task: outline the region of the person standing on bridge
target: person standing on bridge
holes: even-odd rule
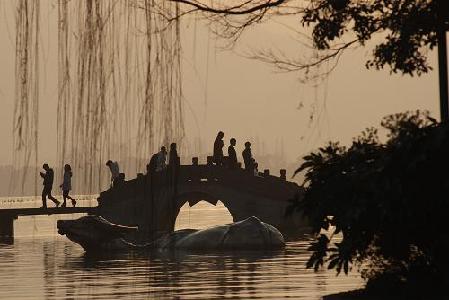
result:
[[[259,174],[258,168],[258,164],[255,160],[254,157],[252,160],[253,164],[253,168],[254,176],[258,177],[262,177]]]
[[[177,168],[179,165],[179,157],[177,151],[177,144],[175,143],[171,143],[170,147],[169,160],[169,164],[170,168]]]
[[[222,166],[224,163],[224,156],[223,151],[224,143],[223,139],[224,137],[224,133],[221,131],[219,131],[215,140],[214,145],[213,155],[213,159],[216,165]]]
[[[246,143],[245,141],[245,148],[242,153],[242,155],[244,162],[245,167],[245,171],[252,172],[254,172],[254,160],[252,156],[251,149],[251,144],[248,140]]]
[[[165,146],[162,146],[160,150],[157,155],[157,162],[156,171],[161,171],[165,169],[166,167],[167,155],[167,151]]]
[[[113,187],[117,181],[119,177],[120,174],[118,162],[109,160],[106,162],[106,166],[108,166],[110,170],[111,174],[111,178],[110,187]]]
[[[54,178],[54,174],[53,169],[51,169],[47,163],[43,163],[43,168],[46,172],[45,173],[41,172],[40,171],[40,175],[43,179],[43,185],[44,187],[42,193],[42,208],[47,208],[47,202],[46,204],[47,197],[55,203],[56,207],[58,207],[60,203],[57,199],[52,196],[51,194]]]
[[[173,184],[175,194],[177,194],[177,182],[180,164],[180,159],[177,152],[177,144],[175,143],[171,143],[170,147],[169,160],[169,164],[168,162],[170,180],[171,184]]]
[[[157,167],[158,153],[156,153],[151,156],[150,161],[147,165],[147,174],[152,174],[156,171]]]
[[[236,168],[238,164],[236,151],[235,150],[236,140],[235,138],[231,138],[230,140],[230,144],[228,148],[228,159],[229,167],[232,168]]]
[[[63,203],[60,207],[66,207],[66,199],[70,199],[72,201],[72,205],[74,208],[76,204],[76,200],[70,196],[69,197],[69,192],[71,189],[71,178],[73,174],[71,168],[70,164],[65,164],[64,168],[63,183],[59,186],[62,188],[63,192]]]

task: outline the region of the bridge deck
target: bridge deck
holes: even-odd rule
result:
[[[15,218],[16,219],[20,216],[50,215],[57,214],[89,213],[96,211],[96,207],[67,207],[63,208],[59,207],[52,207],[50,208],[10,208],[0,209],[0,240],[4,238],[13,238],[14,234],[14,228],[13,223]]]
[[[59,214],[87,213],[92,212],[97,208],[95,207],[64,207],[66,208],[58,207],[59,208],[53,207],[47,208],[10,208],[0,209],[0,218],[7,216],[16,218],[19,216],[48,215]]]
[[[224,187],[236,193],[240,192],[246,195],[250,194],[256,203],[260,199],[268,199],[277,202],[285,202],[301,189],[297,184],[286,180],[286,170],[280,169],[279,177],[271,175],[268,169],[263,172],[254,177],[253,172],[247,172],[239,167],[231,168],[224,166],[216,166],[212,164],[212,157],[208,157],[206,166],[198,164],[198,157],[192,158],[192,165],[180,165],[177,174],[176,182],[182,191],[182,186],[189,186],[190,191],[208,191],[213,196],[212,191],[218,187]],[[138,174],[137,178],[127,181],[117,182],[117,186],[101,193],[100,198],[99,207],[67,207],[63,208],[59,207],[39,208],[8,208],[0,209],[0,237],[4,236],[12,237],[14,232],[13,227],[13,220],[20,216],[26,216],[83,213],[94,213],[98,210],[102,209],[102,203],[113,202],[107,198],[124,200],[141,193],[145,194],[145,189],[142,190],[142,186],[152,185],[160,187],[173,183],[168,175],[173,174],[169,168],[161,172],[151,173],[148,175]]]

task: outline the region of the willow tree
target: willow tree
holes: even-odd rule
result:
[[[39,99],[39,42],[40,20],[40,8],[39,1],[32,1],[20,0],[16,2],[17,8],[15,18],[16,35],[15,44],[16,49],[15,68],[15,98],[13,120],[13,142],[14,148],[13,155],[14,167],[18,169],[28,167],[31,160],[37,163],[38,155],[38,121]],[[26,172],[23,172],[21,182],[23,187]]]
[[[178,4],[166,1],[142,0],[109,1],[93,0],[83,0],[77,1],[59,0],[57,4],[58,52],[58,85],[57,148],[58,164],[71,163],[77,177],[78,192],[98,192],[106,182],[104,162],[109,159],[121,161],[128,171],[140,171],[145,169],[145,163],[153,152],[163,144],[182,141],[183,134],[181,67],[180,21],[168,22],[163,16],[177,15],[179,11]],[[14,128],[16,160],[27,166],[34,150],[35,165],[39,165],[37,148],[38,136],[39,53],[40,1],[20,0],[15,3],[16,17],[16,106],[14,118]]]

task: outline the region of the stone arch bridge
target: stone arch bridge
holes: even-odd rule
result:
[[[270,175],[268,169],[256,176],[240,168],[230,168],[210,164],[198,165],[195,157],[192,165],[181,165],[177,170],[169,169],[144,175],[140,174],[134,179],[123,182],[112,188],[100,194],[98,207],[96,213],[115,223],[126,225],[139,226],[139,233],[134,237],[136,241],[147,241],[153,238],[157,238],[160,234],[173,231],[175,222],[181,207],[188,202],[191,207],[200,201],[206,201],[214,205],[220,200],[230,212],[234,222],[255,215],[263,221],[279,228],[282,232],[304,230],[308,228],[307,221],[299,214],[287,217],[284,211],[289,204],[288,200],[293,198],[297,193],[303,194],[302,188],[295,183],[286,180],[285,170],[280,170],[280,177]]]

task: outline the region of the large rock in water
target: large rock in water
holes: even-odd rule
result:
[[[195,230],[189,229],[177,231],[159,239],[155,243],[156,247],[162,249],[179,249],[202,250],[254,250],[277,249],[284,247],[285,243],[283,236],[276,227],[260,221],[257,217],[253,216],[244,220],[226,225],[221,225],[201,230]]]
[[[166,235],[149,244],[143,245],[135,245],[126,241],[126,235],[135,231],[137,227],[132,227],[117,225],[109,222],[103,218],[98,216],[87,216],[74,220],[60,220],[57,222],[58,232],[63,235],[65,234],[69,239],[79,244],[87,251],[97,251],[138,248],[177,249],[202,250],[255,250],[278,249],[285,246],[285,242],[281,233],[274,227],[268,224],[261,222],[258,218],[253,216],[241,221],[225,225],[217,226],[202,230],[188,229],[180,230]]]
[[[86,251],[93,251],[120,248],[118,247],[126,248],[125,244],[120,242],[121,239],[138,230],[138,228],[136,227],[125,226],[114,224],[99,216],[93,216],[89,215],[73,220],[58,220],[57,223],[58,233],[62,235],[66,235],[70,240],[81,245]]]

